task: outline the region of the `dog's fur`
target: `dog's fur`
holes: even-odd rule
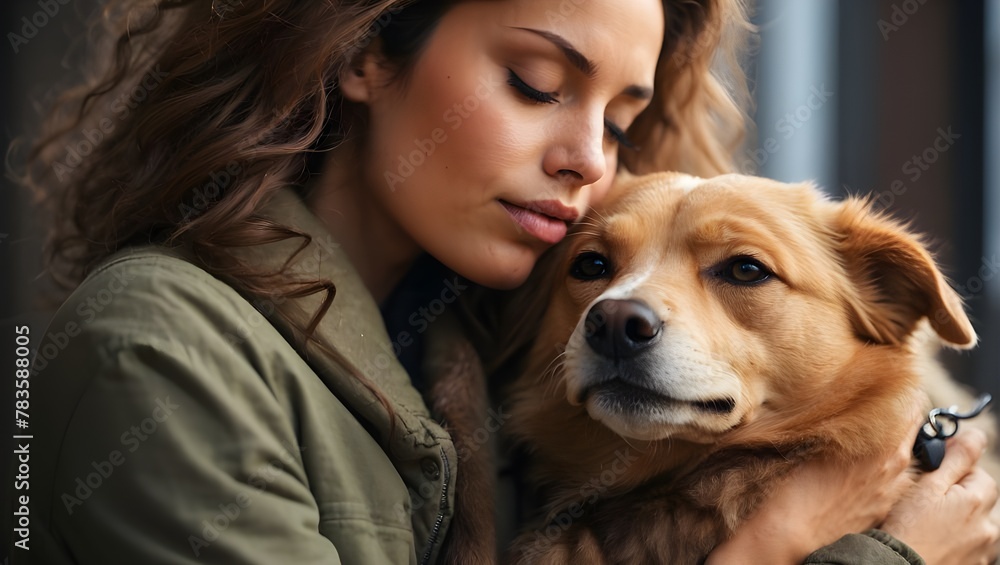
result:
[[[922,322],[951,347],[970,348],[977,339],[958,296],[951,290],[919,239],[857,198],[835,203],[810,185],[790,185],[734,174],[706,179],[663,173],[640,177],[621,176],[613,196],[549,254],[504,313],[536,327],[524,334],[537,336],[512,386],[510,431],[535,457],[534,480],[545,488],[547,517],[537,529],[518,538],[511,556],[517,563],[696,563],[732,531],[795,465],[820,456],[832,464],[886,456],[911,435],[909,399],[922,378],[947,382],[918,336]],[[627,327],[640,334],[637,350],[626,354],[627,342],[599,345]],[[753,269],[748,257],[773,274],[757,283],[741,284],[732,277]],[[608,269],[601,275],[592,259],[580,259],[586,253],[600,254]],[[631,310],[637,302],[646,319]],[[941,398],[946,405],[963,401]]]
[[[428,334],[423,371],[429,377],[428,403],[431,411],[445,426],[452,437],[459,460],[453,483],[456,491],[453,515],[443,547],[440,560],[443,565],[491,565],[496,562],[497,550],[495,540],[495,501],[492,495],[496,487],[492,445],[483,445],[477,435],[483,428],[488,410],[488,395],[482,363],[472,344],[464,337],[458,320],[449,314],[437,318],[434,331]]]

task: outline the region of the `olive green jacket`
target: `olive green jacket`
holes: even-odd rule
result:
[[[460,471],[452,439],[432,417],[398,361],[389,338],[376,303],[335,241],[290,188],[278,193],[263,212],[277,221],[309,233],[313,239],[291,264],[298,275],[334,281],[337,291],[315,334],[334,354],[296,346],[291,325],[273,312],[280,309],[302,324],[321,306],[325,292],[300,298],[246,299],[225,283],[197,267],[178,251],[152,246],[121,251],[96,269],[57,312],[44,338],[32,328],[33,346],[39,349],[30,383],[31,421],[26,442],[30,455],[30,490],[4,492],[30,498],[28,552],[7,543],[12,563],[77,564],[420,564],[436,562],[452,516],[454,485]],[[811,563],[870,563],[873,555],[901,565],[909,562],[887,540],[853,535],[813,556]],[[245,258],[263,269],[278,269],[302,242],[294,239],[242,250]],[[396,414],[393,421],[379,399],[357,379],[358,373],[366,377]]]
[[[434,564],[451,519],[452,486],[457,476],[455,448],[448,434],[433,419],[395,356],[378,308],[344,253],[291,189],[285,189],[267,206],[266,215],[310,233],[314,240],[293,262],[296,273],[335,281],[336,294],[315,335],[341,358],[335,359],[310,346],[306,356],[291,346],[291,326],[273,313],[279,307],[300,321],[308,321],[321,304],[326,292],[301,298],[249,301],[226,284],[167,248],[147,247],[119,252],[96,269],[57,312],[44,339],[34,335],[39,351],[31,378],[30,551],[12,550],[13,563],[80,564],[335,564]],[[245,258],[265,269],[278,269],[302,241],[294,239],[244,250]],[[395,433],[389,436],[390,416],[375,395],[359,383],[354,374],[366,375],[395,411]]]
[[[815,552],[807,558],[804,565],[844,565],[867,564],[902,565],[925,565],[924,560],[911,548],[888,534],[879,530],[870,530],[862,534],[850,534],[843,537],[833,544]]]

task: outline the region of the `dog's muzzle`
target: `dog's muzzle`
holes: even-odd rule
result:
[[[633,299],[604,299],[593,305],[585,317],[585,338],[589,348],[602,360],[610,364],[606,370],[596,370],[601,376],[584,385],[576,402],[583,404],[592,393],[610,401],[619,410],[634,411],[652,407],[677,406],[684,405],[693,407],[704,413],[723,415],[731,414],[737,405],[730,395],[707,399],[677,399],[670,389],[656,382],[659,365],[666,361],[651,352],[663,338],[665,323],[646,303]]]
[[[608,359],[617,360],[632,358],[644,352],[658,341],[663,331],[663,323],[652,309],[643,302],[635,300],[605,299],[595,304],[588,312],[585,323],[587,343],[594,352]]]

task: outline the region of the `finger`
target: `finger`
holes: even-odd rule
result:
[[[982,454],[987,444],[986,435],[980,430],[971,428],[962,431],[948,440],[944,459],[939,469],[926,475],[931,480],[946,488],[957,483],[970,472]]]
[[[965,488],[975,499],[979,503],[981,508],[991,509],[995,506],[998,499],[998,486],[996,480],[980,467],[974,467],[968,474],[964,476],[958,484]]]

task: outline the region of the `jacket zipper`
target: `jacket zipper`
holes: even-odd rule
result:
[[[436,544],[444,518],[444,513],[447,508],[447,498],[450,476],[450,465],[444,449],[442,447],[441,452],[442,460],[444,467],[444,478],[442,484],[442,492],[441,496],[440,509],[431,533],[428,546],[420,565],[428,565],[434,548]]]

